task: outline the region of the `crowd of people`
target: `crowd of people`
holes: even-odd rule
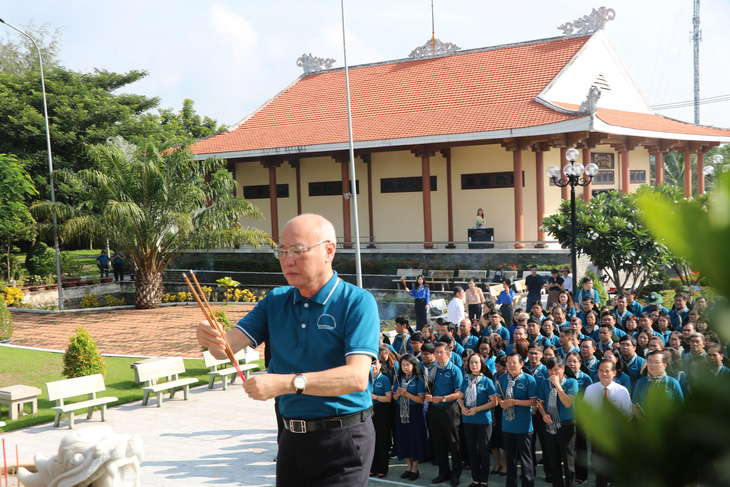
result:
[[[651,292],[641,304],[632,289],[612,298],[611,304],[601,306],[592,280],[586,276],[575,294],[566,288],[556,269],[550,281],[541,280],[534,288],[544,288],[548,297],[547,309],[543,308],[539,289],[525,309],[512,309],[514,293],[507,280],[495,304],[470,283],[468,291],[456,286],[445,317],[427,325],[421,318],[413,329],[407,317],[397,317],[393,342],[382,334],[378,362],[373,365],[376,445],[370,476],[387,477],[390,456],[407,461],[401,479],[419,479],[419,462],[430,461],[438,466],[438,476],[431,482],[459,485],[464,468],[469,468],[473,487],[487,486],[490,475],[506,475],[506,485],[512,487],[518,484],[518,463],[522,487],[532,486],[539,470],[536,452],[540,451],[545,480],[557,487],[571,487],[588,481],[590,464],[596,464],[603,453],[595,447],[575,419],[575,400],[581,398],[599,410],[611,402],[630,422],[651,413],[654,389],[670,401],[683,401],[702,372],[722,375],[730,373],[725,363],[726,348],[707,320],[708,302],[704,297],[693,298],[690,292],[677,292],[670,310],[664,306],[660,294]],[[604,487],[612,480],[603,472],[596,472],[596,486]],[[418,287],[423,294],[427,288],[421,283]]]

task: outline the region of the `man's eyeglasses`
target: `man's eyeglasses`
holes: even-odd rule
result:
[[[289,255],[293,258],[298,258],[304,255],[310,249],[324,243],[329,243],[329,240],[323,240],[314,244],[306,246],[300,246],[296,245],[289,248],[290,249],[285,249],[281,247],[277,247],[273,249],[273,253],[277,259],[282,259]]]

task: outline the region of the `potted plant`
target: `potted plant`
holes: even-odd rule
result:
[[[46,289],[52,290],[58,288],[57,279],[55,275],[47,275],[44,280]]]
[[[40,290],[45,286],[42,284],[44,281],[42,277],[38,275],[35,275],[31,277],[30,281],[31,281],[29,289],[31,292]]]

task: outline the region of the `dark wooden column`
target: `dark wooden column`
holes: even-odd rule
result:
[[[630,160],[629,151],[625,150],[620,152],[621,166],[621,190],[622,194],[630,194]]]
[[[276,174],[276,168],[282,165],[281,161],[264,160],[260,162],[264,167],[268,169],[269,175],[269,191],[270,195],[269,199],[270,203],[271,233],[272,240],[277,244],[279,240],[278,205],[277,183]]]
[[[301,215],[302,213],[301,183],[300,164],[301,166],[300,159],[293,159],[289,161],[290,166],[295,169],[296,198],[297,208],[297,215]]]
[[[452,182],[451,159],[451,148],[441,149],[441,155],[445,158],[446,162],[447,186],[447,228],[448,236],[447,238],[450,243],[445,247],[450,248],[455,248],[454,242],[453,207],[453,195]]]
[[[430,158],[435,155],[435,149],[427,146],[423,146],[412,150],[415,155],[421,158],[422,168],[422,184],[423,206],[424,230],[424,248],[433,248],[432,215],[430,178],[431,180],[430,165]]]
[[[371,154],[365,154],[360,156],[363,161],[366,165],[367,169],[368,202],[368,212],[369,234],[369,243],[368,248],[375,248],[374,216],[373,209],[373,194],[372,171],[372,159]]]
[[[703,173],[704,167],[704,152],[697,152],[697,192],[699,196],[705,193],[705,177]]]

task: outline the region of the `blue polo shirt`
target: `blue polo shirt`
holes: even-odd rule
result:
[[[462,340],[462,344],[465,349],[470,349],[476,352],[478,341],[478,337],[475,336],[470,334],[467,338],[461,337]]]
[[[574,406],[575,402],[567,409],[558,396],[557,401],[558,414],[561,422],[566,421],[570,421],[575,419],[575,413]],[[566,377],[562,386],[565,393],[569,396],[575,398],[578,393],[579,387],[578,381],[572,378]],[[546,412],[547,410],[551,386],[549,380],[544,380],[540,385],[538,393],[538,399],[543,402],[544,400]]]
[[[634,316],[632,312],[628,310],[628,308],[622,313],[624,314],[619,313],[617,309],[614,308],[611,313],[615,316],[617,324],[622,328],[626,327],[625,326],[626,319],[630,316]]]
[[[592,381],[597,381],[597,371],[599,363],[600,362],[595,356],[591,356],[591,358],[588,362],[584,362],[581,355],[582,364],[586,366],[589,370]]]
[[[452,394],[460,390],[463,380],[463,376],[461,370],[451,362],[447,362],[447,367],[443,370],[437,370],[434,381],[432,396],[440,396],[444,397]],[[455,403],[456,400],[448,402],[431,403],[429,407],[438,407],[449,406]]]
[[[531,415],[532,407],[518,406],[514,406],[515,416],[514,420],[509,421],[503,411],[502,418],[502,431],[508,433],[513,433],[517,434],[524,433],[529,433],[533,431],[532,414]],[[535,378],[527,373],[523,373],[521,378],[516,381],[514,388],[514,399],[521,400],[528,400],[533,398],[537,398],[537,384]],[[501,395],[506,394],[509,377],[509,373],[506,373],[499,377],[499,382],[501,389],[499,393]]]
[[[631,395],[633,391],[632,383],[630,378],[627,373],[622,372],[619,376],[618,372],[612,381],[615,382],[624,387],[628,390]]]
[[[646,360],[636,354],[627,362],[622,355],[621,359],[623,363],[623,371],[630,377],[632,385],[636,384],[637,380],[641,377],[641,371],[643,366]]]
[[[477,385],[476,405],[481,406],[489,402],[491,397],[496,396],[497,392],[493,381],[486,376],[482,376]],[[462,422],[469,424],[490,424],[492,421],[492,416],[491,409],[480,411],[471,416],[462,415]],[[465,376],[461,388],[461,392],[465,395],[468,387],[468,378]],[[463,403],[466,405],[465,398]]]
[[[335,272],[332,278],[311,298],[304,298],[296,288],[289,286],[274,289],[235,326],[253,341],[254,348],[270,336],[274,338],[270,340],[271,360],[267,372],[280,374],[303,373],[321,371],[346,365],[347,355],[367,355],[376,360],[378,353],[380,322],[376,302],[370,293],[353,285],[340,280]],[[285,418],[308,419],[337,416],[358,412],[371,406],[372,379],[366,391],[333,397],[322,397],[307,395],[285,394],[280,397],[280,412]]]
[[[505,345],[507,345],[510,341],[510,333],[509,329],[504,326],[500,326],[499,329],[494,329],[491,325],[487,328],[490,332],[491,333],[495,333],[499,334],[502,338]]]
[[[561,346],[557,348],[557,355],[564,361],[568,353],[575,352],[579,353],[580,352],[579,348],[575,347],[573,347],[567,351]]]
[[[101,266],[107,266],[109,262],[110,259],[108,255],[100,255],[96,258],[96,262],[97,260]]]
[[[578,383],[580,396],[582,396],[588,386],[594,382],[591,376],[579,370],[576,375],[576,379]]]
[[[673,309],[668,312],[671,323],[675,330],[681,330],[682,326],[688,321],[689,309],[685,308],[684,310],[680,311]]]
[[[407,333],[403,336],[405,336],[405,352],[402,351],[402,346],[403,338],[397,335],[393,341],[392,346],[395,352],[399,355],[406,353],[412,354],[413,352],[411,345],[410,335]]]
[[[632,403],[640,405],[644,412],[647,412],[647,400],[649,395],[649,391],[656,387],[661,387],[667,398],[674,401],[684,402],[684,397],[679,382],[674,378],[668,375],[662,382],[654,384],[649,382],[648,377],[642,377],[636,384],[632,398]]]
[[[388,393],[392,393],[392,384],[390,378],[380,372],[373,380],[372,393],[379,396],[384,396]],[[382,401],[375,400],[376,403],[382,403]]]
[[[425,394],[425,382],[423,378],[419,377],[415,377],[407,387],[405,388],[407,392],[416,396]],[[403,387],[403,380],[405,377],[400,378],[402,379],[398,379],[394,382],[392,391],[394,395],[398,388]],[[419,404],[408,397],[409,405]]]
[[[534,371],[528,361],[525,366],[525,367],[530,370],[537,383],[538,387],[539,387],[543,380],[547,379],[549,375],[548,369],[544,364],[540,363]]]

